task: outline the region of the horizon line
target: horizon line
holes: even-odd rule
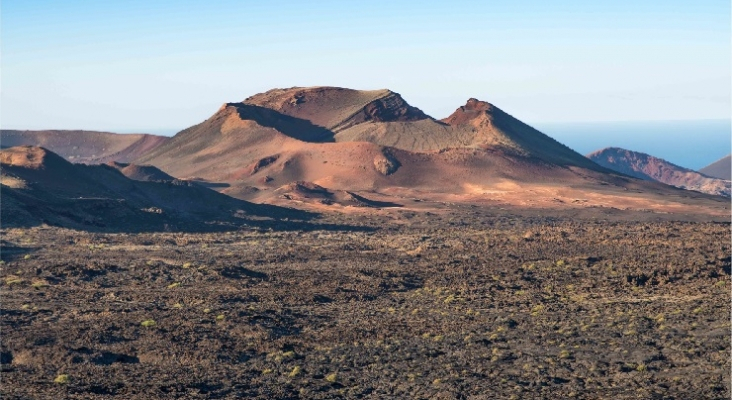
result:
[[[681,119],[659,119],[637,120],[610,120],[574,121],[551,121],[525,122],[528,125],[533,127],[545,125],[583,125],[606,124],[652,123],[672,123],[676,122],[681,123],[710,122],[725,122],[729,123],[732,129],[732,117],[726,118]],[[105,128],[101,129],[97,128],[34,128],[24,127],[24,128],[0,126],[0,130],[33,131],[79,131],[102,132],[124,134],[159,134],[162,132],[169,132],[173,135],[183,130],[188,128],[188,126],[181,128],[164,127],[140,129],[134,128]]]

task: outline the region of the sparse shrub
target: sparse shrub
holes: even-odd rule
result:
[[[262,372],[263,375],[271,374],[273,371],[274,373],[273,369],[267,368],[268,369],[264,369]]]
[[[545,306],[540,304],[535,306],[531,309],[531,314],[532,316],[536,316],[544,312],[545,308]]]
[[[26,254],[24,257],[24,260],[27,260],[31,258],[31,255],[30,254]]]
[[[9,276],[11,277],[6,278],[6,284],[9,285],[13,285],[22,283],[23,281],[21,278],[13,276]]]
[[[70,380],[69,375],[65,374],[59,374],[54,380],[55,383],[60,384],[65,384],[69,383]]]
[[[290,377],[294,377],[298,376],[301,372],[301,368],[299,366],[295,366],[292,370],[288,375]]]
[[[326,381],[333,383],[334,383],[337,381],[338,377],[337,373],[333,373],[331,374],[330,374],[325,377]]]
[[[48,283],[44,280],[37,280],[32,283],[32,287],[36,288],[37,289],[48,286]]]
[[[146,327],[152,327],[156,326],[156,321],[152,320],[153,319],[149,319],[142,322],[141,321],[141,326]]]
[[[225,318],[226,317],[222,314],[220,314],[216,316],[216,321],[223,321]]]
[[[182,265],[182,268],[187,269],[193,267],[193,263],[189,262],[187,262]]]
[[[180,286],[182,284],[179,282],[175,282],[167,286],[170,289],[176,288]]]

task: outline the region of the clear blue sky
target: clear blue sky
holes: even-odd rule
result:
[[[224,102],[235,101],[274,87],[330,85],[364,89],[389,88],[402,94],[407,101],[437,118],[445,117],[471,97],[487,100],[526,122],[728,119],[730,115],[730,0],[664,1],[399,1],[346,2],[342,1],[205,1],[3,0],[1,7],[1,124],[3,128],[51,128],[173,132],[206,119]]]

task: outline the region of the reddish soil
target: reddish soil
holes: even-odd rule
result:
[[[190,182],[177,180],[168,180],[144,182],[128,178],[116,168],[105,165],[90,166],[70,163],[54,153],[39,147],[24,146],[0,150],[0,162],[2,166],[2,206],[0,215],[4,227],[30,227],[44,224],[99,231],[150,231],[171,230],[204,231],[227,229],[245,224],[252,218],[274,220],[281,218],[294,218],[305,220],[313,217],[307,213],[280,207],[254,204],[227,196]]]

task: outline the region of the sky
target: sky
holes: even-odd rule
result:
[[[363,89],[387,88],[401,94],[408,102],[436,118],[444,118],[471,97],[488,101],[529,124],[577,122],[729,119],[731,105],[730,0],[602,1],[382,1],[356,2],[334,1],[207,1],[3,0],[0,6],[0,127],[8,129],[78,129],[171,134],[208,118],[225,102],[241,101],[251,95],[276,87],[327,85]]]

